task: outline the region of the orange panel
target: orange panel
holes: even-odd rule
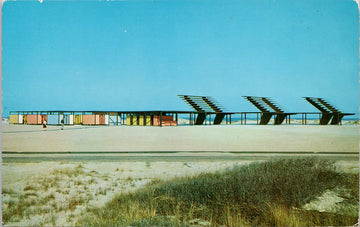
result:
[[[95,115],[82,115],[82,118],[83,122],[81,122],[85,125],[92,125],[96,124],[96,119]]]
[[[41,115],[27,115],[27,124],[42,124],[41,119],[42,121]]]
[[[160,116],[153,116],[153,125],[155,126],[159,126],[160,124]]]
[[[105,116],[106,115],[102,114],[100,115],[99,116],[99,124],[101,125],[105,125]]]

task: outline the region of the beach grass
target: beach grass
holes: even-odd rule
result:
[[[288,158],[252,163],[248,165],[237,166],[213,173],[202,173],[198,175],[189,177],[179,177],[166,181],[156,180],[137,191],[119,195],[114,198],[103,207],[99,208],[88,208],[85,214],[78,220],[77,225],[88,226],[185,226],[191,225],[210,226],[243,226],[250,225],[273,226],[317,226],[340,225],[345,226],[354,225],[358,219],[358,209],[359,179],[358,175],[338,172],[334,162],[312,158]],[[343,200],[331,211],[305,210],[304,206],[329,191],[333,191]]]

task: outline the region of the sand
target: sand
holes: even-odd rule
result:
[[[95,127],[83,126],[69,126],[62,130],[57,126],[50,126],[46,129],[36,125],[2,125],[2,152],[9,152],[121,152],[144,151],[229,151],[294,152],[359,152],[359,125],[332,126],[306,125],[281,125],[277,126],[271,125],[264,126],[256,125],[184,126],[175,127],[129,126],[99,126]]]
[[[26,210],[26,214],[35,210],[35,214],[30,215],[19,220],[5,223],[10,226],[27,226],[34,225],[47,226],[51,225],[58,226],[74,226],[77,220],[88,207],[100,207],[113,198],[116,194],[125,193],[139,189],[153,180],[157,179],[166,180],[181,176],[189,176],[204,172],[213,172],[217,170],[221,170],[234,165],[243,165],[252,162],[247,160],[219,161],[200,160],[187,162],[169,161],[160,162],[158,161],[151,162],[147,161],[114,161],[110,162],[92,161],[52,161],[32,162],[30,158],[28,163],[3,163],[2,170],[2,188],[13,193],[3,193],[2,198],[2,204],[4,209],[12,201],[18,202],[21,194],[26,198],[23,201],[27,204],[32,204]],[[330,191],[321,198],[309,204],[304,208],[324,210],[331,212],[334,208],[339,199],[336,195],[332,195]],[[339,167],[345,172],[358,173],[358,161],[343,161],[338,163]],[[68,173],[80,168],[82,171],[77,175],[71,176]],[[70,209],[70,204],[75,201],[76,205]]]
[[[69,126],[62,130],[57,126],[50,126],[45,130],[40,126],[2,124],[2,158],[2,188],[9,192],[2,194],[2,205],[4,209],[10,203],[19,201],[20,195],[24,196],[27,204],[32,204],[27,209],[27,213],[34,210],[35,214],[5,224],[8,225],[38,225],[73,226],[87,207],[103,205],[117,194],[136,190],[155,179],[169,179],[179,176],[187,176],[205,172],[213,172],[238,164],[242,165],[255,161],[260,161],[278,157],[313,156],[334,160],[343,172],[359,173],[359,125],[330,126],[304,125],[259,126],[255,125],[187,126],[171,127],[111,126],[88,127],[84,126]],[[329,192],[323,195],[325,199],[309,204],[309,208],[318,207],[324,210],[331,210],[332,204],[336,203],[338,198]],[[74,206],[70,206],[73,201],[77,202]],[[71,175],[80,169],[79,173]]]
[[[27,208],[27,213],[34,209],[38,215],[30,215],[30,218],[23,218],[19,220],[6,223],[7,225],[24,226],[37,225],[74,226],[78,217],[80,217],[87,207],[98,207],[102,206],[117,194],[136,190],[155,179],[160,179],[164,180],[179,176],[192,175],[202,172],[211,172],[229,167],[235,164],[246,164],[250,161],[238,162],[231,161],[209,162],[122,162],[98,162],[94,161],[88,162],[60,162],[54,161],[50,162],[44,161],[45,162],[27,163],[3,163],[2,170],[3,177],[2,181],[3,189],[13,192],[2,194],[3,209],[12,201],[19,202],[19,194],[24,195],[26,204],[34,204]],[[78,175],[69,177],[67,173],[77,169],[80,165],[82,172]],[[77,204],[71,209],[69,208],[72,201],[77,201]],[[44,186],[51,184],[51,186],[44,188]]]

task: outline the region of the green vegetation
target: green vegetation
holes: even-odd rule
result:
[[[359,120],[356,120],[351,123],[354,125],[358,125],[359,124]]]
[[[89,208],[77,224],[85,226],[172,226],[195,225],[212,226],[216,225],[235,226],[253,225],[270,226],[317,226],[340,225],[347,226],[354,225],[358,219],[359,176],[337,172],[334,162],[307,158],[303,159],[285,159],[254,163],[244,166],[235,166],[224,171],[213,173],[203,173],[197,176],[176,178],[170,181],[154,181],[142,189],[132,193],[118,195],[111,201],[101,208]],[[328,213],[313,210],[309,211],[303,209],[304,205],[314,200],[329,190],[334,191],[343,199],[337,208],[337,212]]]
[[[2,190],[2,220],[5,225],[23,225],[46,226],[52,225],[111,226],[187,226],[191,225],[202,226],[245,226],[250,225],[273,226],[326,226],[333,225],[352,226],[357,222],[359,209],[359,175],[346,173],[337,170],[334,162],[307,158],[303,159],[280,159],[263,162],[254,162],[248,165],[235,166],[231,168],[213,173],[202,173],[196,176],[189,177],[178,177],[168,181],[154,180],[140,190],[134,191],[141,183],[142,179],[130,174],[122,174],[123,170],[119,168],[118,175],[113,176],[92,171],[77,164],[70,167],[53,169],[46,174],[29,178],[22,187],[17,190],[5,186]],[[100,199],[114,198],[103,207],[94,207],[102,204],[89,203]],[[115,191],[130,190],[131,192],[113,197]],[[186,163],[183,163],[183,168],[192,167]],[[325,211],[320,212],[319,207],[326,207]],[[330,203],[324,203],[320,201],[330,201]]]

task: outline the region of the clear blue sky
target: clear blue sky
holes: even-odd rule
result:
[[[175,95],[182,94],[213,96],[230,111],[252,111],[257,110],[241,96],[248,95],[272,97],[288,111],[317,111],[300,97],[307,96],[324,97],[345,112],[359,112],[359,17],[356,2],[348,0],[290,0],[164,1],[76,1],[49,1],[39,2],[9,1],[4,3],[2,11],[3,15],[2,39],[3,43],[3,117],[11,110],[192,110]]]

